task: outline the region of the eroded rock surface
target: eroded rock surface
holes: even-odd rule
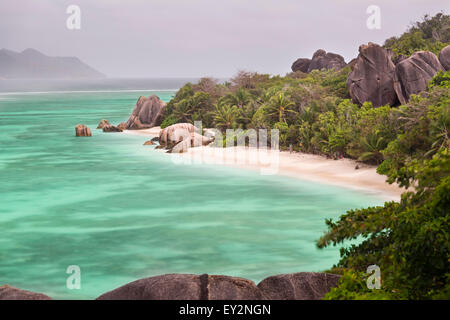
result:
[[[397,97],[394,88],[394,80],[395,66],[392,60],[392,53],[377,44],[371,43],[367,45],[361,45],[359,48],[359,54],[351,72],[348,77],[347,84],[353,103],[362,104],[367,101],[371,101],[374,107],[382,106],[388,104],[392,106],[397,103]]]
[[[23,290],[7,285],[2,285],[4,286],[0,286],[0,300],[51,300],[53,299],[44,294]]]
[[[408,58],[403,60],[396,65],[394,79],[394,88],[398,98],[401,103],[404,104],[408,102],[411,95],[413,94],[417,94],[425,90],[429,81],[440,71],[444,71],[443,67],[434,53],[427,51],[417,51]]]
[[[138,100],[135,108],[132,114],[128,120],[126,124],[126,129],[130,130],[134,130],[154,127],[160,125],[162,116],[166,105],[161,99],[155,95],[151,95],[153,96],[147,97],[141,96]]]

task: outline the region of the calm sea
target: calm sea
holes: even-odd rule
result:
[[[140,95],[156,94],[165,101],[169,101],[176,91],[187,79],[141,80],[109,80],[101,85],[89,83],[50,85],[35,83],[27,87],[0,84],[0,188],[0,283],[45,293],[56,299],[72,299],[94,298],[102,293],[139,278],[169,273],[203,273],[239,276],[258,281],[270,275],[290,272],[326,270],[339,260],[339,248],[316,249],[315,242],[325,230],[325,219],[337,217],[349,209],[381,204],[385,201],[379,195],[277,176],[262,176],[257,173],[240,169],[202,165],[181,166],[173,164],[165,154],[143,146],[146,137],[101,132],[94,129],[103,117],[116,124],[127,119]],[[70,264],[81,267],[81,290],[66,289],[67,268]],[[79,123],[87,124],[93,131],[92,138],[75,138],[74,126]]]

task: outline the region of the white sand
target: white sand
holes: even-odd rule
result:
[[[161,129],[160,127],[153,127],[148,129],[134,130],[124,130],[123,133],[128,134],[136,135],[149,136],[159,136]]]
[[[365,165],[349,159],[332,160],[321,156],[295,152],[291,153],[287,152],[272,151],[268,152],[260,149],[242,147],[226,148],[204,147],[195,147],[182,154],[170,154],[172,161],[188,163],[204,163],[216,165],[225,165],[259,171],[263,175],[277,174],[307,180],[357,189],[363,189],[378,193],[387,200],[399,200],[401,193],[405,191],[396,185],[391,185],[385,182],[386,177],[376,173],[376,167]],[[161,129],[157,127],[141,130],[127,130],[123,133],[150,136],[158,136]],[[358,165],[359,169],[354,168]]]

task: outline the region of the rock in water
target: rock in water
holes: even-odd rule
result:
[[[388,104],[392,106],[397,103],[397,97],[394,88],[394,75],[395,67],[391,59],[391,52],[374,43],[370,43],[367,45],[361,45],[359,48],[359,54],[351,72],[348,77],[347,84],[353,103],[362,104],[367,101],[372,102],[374,108]]]
[[[85,137],[92,136],[91,130],[86,126],[82,124],[80,124],[75,127],[76,135],[77,136],[81,137]]]
[[[417,94],[425,90],[428,82],[432,79],[437,72],[445,70],[434,53],[427,51],[417,51],[408,58],[398,63],[395,68],[394,84],[394,88],[398,98],[402,104],[408,103],[411,94]]]
[[[324,69],[328,70],[330,69],[339,70],[343,68],[347,65],[343,57],[337,54],[329,52],[327,53],[325,50],[319,49],[314,54],[308,68],[308,73],[314,70],[319,70]]]
[[[117,127],[123,131],[124,130],[126,130],[127,126],[126,122],[121,122]]]
[[[149,128],[160,125],[163,112],[165,108],[166,104],[155,95],[153,95],[148,98],[143,96],[140,97],[132,114],[126,124],[126,129],[131,130]]]
[[[109,121],[105,119],[103,119],[103,121],[102,119],[98,125],[97,129],[103,129],[104,126],[109,125],[110,125]]]
[[[294,62],[291,67],[292,71],[295,72],[300,71],[306,73],[308,72],[308,69],[311,62],[311,59],[304,58],[300,58]]]
[[[323,273],[301,272],[302,273],[297,273],[278,275],[269,277],[261,281],[258,285],[258,287],[266,298],[270,300],[321,300],[332,288],[337,286],[340,276],[338,275]]]
[[[150,140],[148,141],[147,141],[143,144],[144,146],[149,145],[155,145],[155,142],[154,142]]]
[[[439,54],[439,60],[441,64],[446,71],[449,71],[450,69],[450,45],[449,45],[444,48],[443,48]]]
[[[122,132],[123,130],[117,127],[110,124],[106,124],[108,125],[103,126],[102,130],[104,131],[102,132]]]
[[[19,289],[17,288],[12,287],[8,285],[2,285],[4,286],[0,286],[0,300],[51,300],[53,299],[43,294]]]
[[[240,299],[255,300],[263,299],[261,293],[252,281],[246,279],[234,277],[209,275],[177,274],[167,274],[143,279],[132,282],[116,289],[106,293],[97,298],[97,300],[236,300]]]

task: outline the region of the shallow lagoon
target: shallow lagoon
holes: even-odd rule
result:
[[[0,283],[45,293],[54,298],[94,298],[102,293],[139,278],[168,273],[204,273],[240,276],[257,282],[270,275],[290,272],[326,270],[339,260],[339,248],[316,249],[315,242],[326,229],[324,219],[337,217],[348,209],[383,204],[381,195],[277,176],[261,176],[258,172],[208,165],[175,166],[165,154],[143,146],[146,137],[102,132],[94,129],[103,117],[116,124],[127,119],[140,95],[158,94],[166,102],[174,95],[172,91],[146,92],[112,92],[82,93],[0,94]],[[68,265],[78,265],[81,269],[81,290],[67,290],[66,285]],[[87,124],[93,131],[93,138],[75,138],[74,126],[79,123]]]

